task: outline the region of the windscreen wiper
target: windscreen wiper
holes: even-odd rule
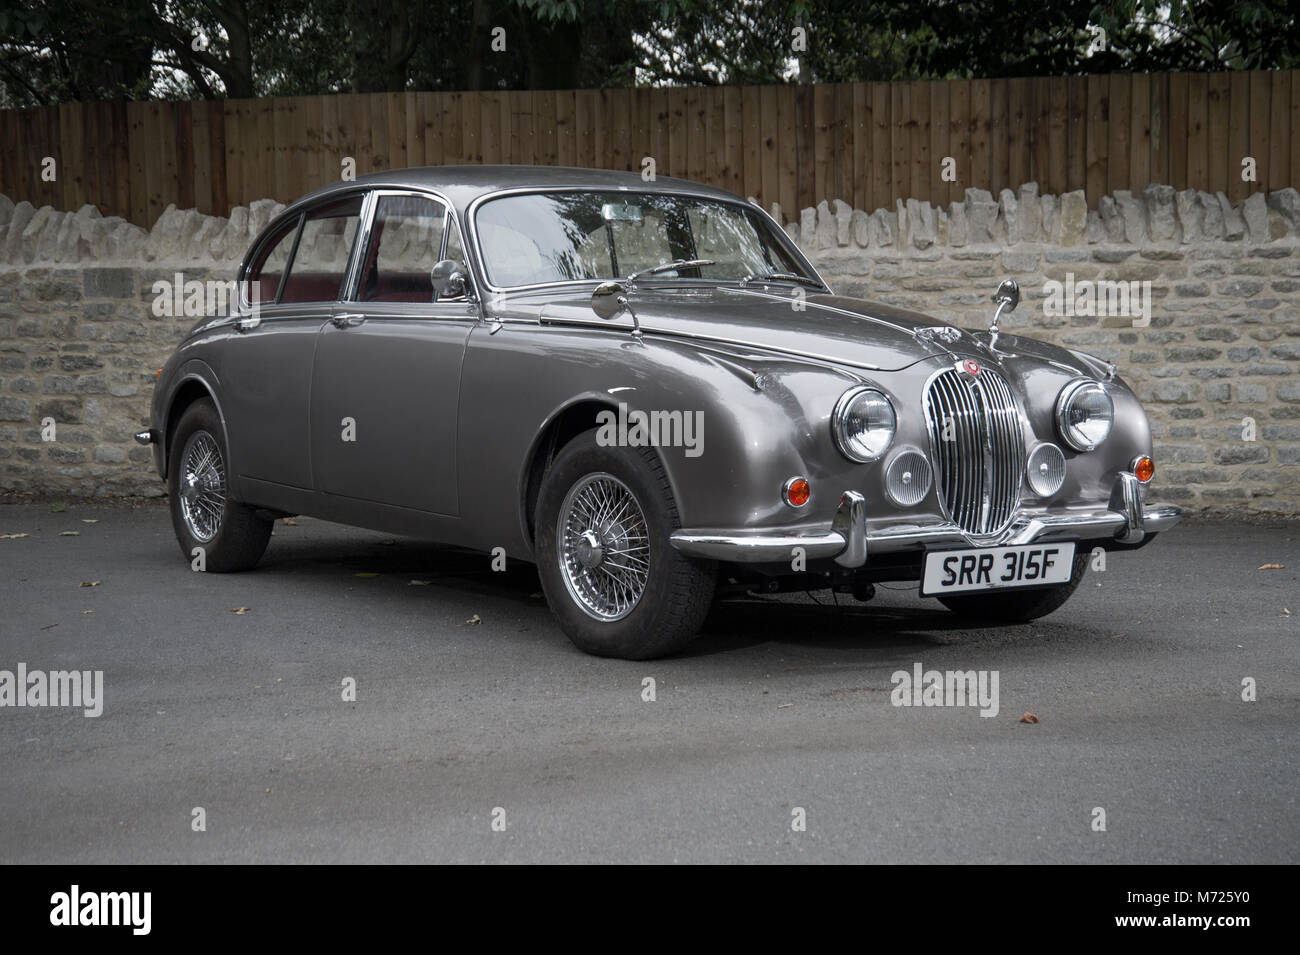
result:
[[[819,289],[824,288],[823,282],[789,272],[772,272],[763,275],[751,274],[740,280],[740,285],[745,286],[751,282],[775,280],[790,281]]]
[[[703,259],[693,259],[691,260],[677,260],[665,263],[630,274],[625,280],[626,285],[632,286],[637,279],[662,272],[686,268],[692,268],[716,265],[715,260]]]

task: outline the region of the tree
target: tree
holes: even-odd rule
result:
[[[441,0],[281,0],[268,4],[242,0],[0,0],[0,106],[38,105],[76,100],[266,96],[355,91],[596,88],[640,85],[751,84],[1074,74],[1119,71],[1262,69],[1300,67],[1300,25],[1295,0],[880,0]]]
[[[1114,0],[1096,5],[1091,19],[1106,30],[1116,68],[1153,71],[1160,70],[1209,71],[1259,69],[1300,68],[1300,10],[1292,0]]]

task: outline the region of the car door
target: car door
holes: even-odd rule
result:
[[[260,500],[277,499],[275,488],[311,489],[312,483],[309,443],[309,393],[317,333],[332,315],[339,298],[360,219],[363,193],[332,198],[287,219],[272,231],[253,254],[241,278],[241,311],[217,372],[221,380],[232,465],[241,482],[251,482],[257,489],[245,496]]]
[[[465,298],[437,301],[430,274],[450,242],[459,247],[458,232],[449,205],[437,196],[417,191],[377,190],[368,198],[361,254],[354,265],[347,298],[318,333],[312,380],[311,443],[315,487],[327,494],[454,517],[458,512],[456,429],[461,368],[468,336],[478,316],[477,307]]]

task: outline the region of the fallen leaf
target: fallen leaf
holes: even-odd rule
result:
[[[1020,718],[1019,723],[1035,724],[1039,723],[1039,718],[1034,714],[1026,711]]]
[[[379,576],[379,573],[369,572],[361,572],[353,575],[360,578],[375,578]]]
[[[234,613],[237,615],[245,615],[252,609],[246,606],[242,606],[235,608],[230,608],[230,612]]]
[[[11,534],[0,534],[0,539],[17,539],[26,538],[30,536],[28,533],[13,533]]]
[[[1258,567],[1257,570],[1277,570],[1284,569],[1284,565],[1280,563],[1267,563]]]
[[[80,536],[80,532],[76,531],[62,531],[58,536]]]
[[[66,503],[59,502],[61,503],[54,503],[50,505],[50,511],[54,513],[60,513],[66,511],[67,507]]]
[[[267,788],[263,791],[267,794],[271,793],[271,789],[269,788]]]
[[[471,625],[477,625],[482,623],[482,618],[478,614],[474,614],[460,626]]]
[[[82,581],[79,586],[82,587],[97,587],[103,582],[99,580],[95,580],[93,581]]]
[[[1283,608],[1281,612],[1285,615],[1291,615],[1291,610],[1290,612],[1288,608]]]
[[[92,614],[96,611],[88,609],[80,612],[84,615]]]
[[[412,579],[408,581],[408,586],[425,586],[430,585],[431,581],[428,580]]]
[[[81,522],[87,524],[95,524],[99,523],[99,519],[81,519]]]

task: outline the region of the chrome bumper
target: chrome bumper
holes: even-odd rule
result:
[[[1139,544],[1148,533],[1158,533],[1180,522],[1183,509],[1173,505],[1143,505],[1140,495],[1140,484],[1134,475],[1123,471],[1117,480],[1107,509],[1021,515],[996,539],[973,539],[953,523],[901,524],[872,529],[868,527],[865,497],[857,491],[844,491],[829,530],[778,532],[770,531],[683,529],[672,533],[670,543],[680,552],[692,557],[735,563],[790,563],[796,555],[794,548],[802,548],[805,560],[832,558],[844,568],[864,567],[870,553],[887,553],[932,546],[998,546],[1027,544],[1045,536],[1078,536],[1084,539],[1112,538],[1121,544]]]

